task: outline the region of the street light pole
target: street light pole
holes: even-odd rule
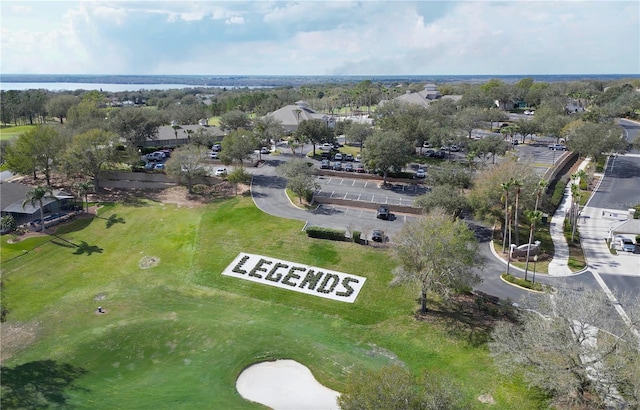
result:
[[[535,284],[536,265],[538,259],[538,255],[534,255],[534,262],[533,275],[533,279],[532,284]]]

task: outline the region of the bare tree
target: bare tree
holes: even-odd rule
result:
[[[458,219],[453,221],[451,217],[439,208],[422,217],[415,223],[405,224],[398,238],[394,253],[401,265],[395,270],[396,277],[393,282],[398,283],[418,284],[420,286],[421,304],[420,313],[426,313],[427,293],[432,292],[445,296],[454,291],[471,286],[479,281],[478,276],[472,273],[471,268],[480,265],[477,242],[472,232],[464,222]]]
[[[464,408],[460,391],[454,383],[436,374],[424,373],[418,382],[410,371],[398,365],[384,367],[378,371],[356,372],[349,375],[344,391],[338,399],[338,404],[342,410],[353,410],[376,409],[396,410],[415,409],[425,410],[458,409]]]
[[[639,347],[637,337],[632,325],[637,325],[637,312],[630,315],[636,322],[623,324],[604,293],[600,291],[576,292],[560,288],[555,294],[543,296],[535,300],[536,310],[524,310],[519,313],[519,324],[501,323],[494,328],[489,348],[499,368],[510,374],[523,374],[528,384],[549,392],[559,403],[586,406],[600,406],[605,403],[624,402],[637,404],[639,388],[637,379],[632,378],[639,373],[625,364],[629,362],[638,364]],[[638,306],[638,299],[629,306]]]

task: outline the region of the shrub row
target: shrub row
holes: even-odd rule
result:
[[[510,274],[504,273],[500,276],[508,282],[519,286],[525,288],[538,291],[544,291],[542,283],[532,283],[531,281],[518,278]]]
[[[567,178],[563,178],[557,182],[550,200],[551,211],[550,214],[555,213],[561,202],[564,196],[564,192],[568,181]]]
[[[333,240],[338,241],[348,241],[351,239],[346,237],[346,231],[337,229],[321,227],[311,226],[306,229],[308,237],[323,239]]]

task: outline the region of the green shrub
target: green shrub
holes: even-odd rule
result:
[[[359,231],[354,231],[352,234],[352,238],[353,242],[358,243],[360,243],[361,239],[361,232]]]
[[[561,202],[563,198],[567,182],[563,179],[558,181],[555,186],[550,202],[551,208],[551,213],[555,213]]]
[[[508,282],[519,286],[525,288],[538,291],[543,291],[543,287],[541,283],[532,283],[531,281],[518,278],[510,274],[504,273],[500,276]]]
[[[349,240],[346,236],[346,231],[337,229],[311,226],[306,228],[307,235],[312,238],[326,239],[330,240],[341,241],[345,241]]]
[[[595,171],[600,173],[604,171],[604,168],[606,159],[605,157],[601,157],[597,160],[596,164]]]

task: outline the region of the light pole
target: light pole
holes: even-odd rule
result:
[[[534,255],[534,262],[533,275],[533,279],[532,284],[535,284],[535,278],[536,268],[536,264],[538,259],[538,255]]]

